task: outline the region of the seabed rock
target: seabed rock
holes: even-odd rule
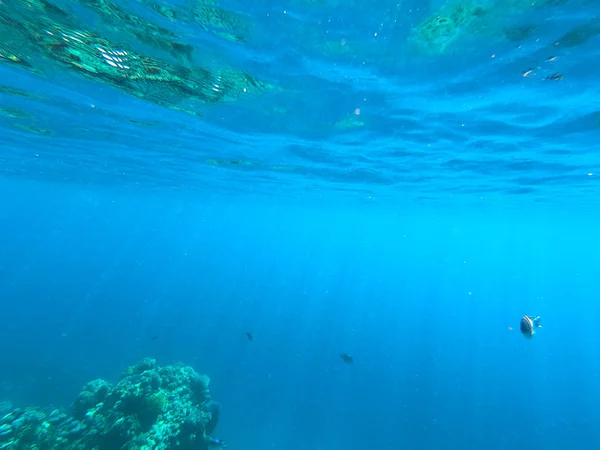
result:
[[[89,382],[82,389],[69,409],[47,409],[35,407],[15,408],[0,417],[0,450],[171,450],[208,450],[206,426],[211,420],[211,411],[206,406],[211,401],[208,388],[210,380],[206,375],[200,375],[190,367],[182,365],[158,367],[155,360],[147,358],[139,363],[126,369],[118,382],[114,385],[100,379]]]

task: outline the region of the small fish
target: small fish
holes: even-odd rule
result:
[[[246,332],[247,339],[250,341],[253,341],[253,336],[250,332]]]
[[[530,339],[534,336],[535,332],[535,328],[542,328],[540,316],[530,316],[526,315],[521,318],[520,325],[520,330],[524,337]]]
[[[563,80],[563,75],[559,73],[555,73],[546,77],[547,80],[554,80],[558,81]]]
[[[343,354],[340,354],[341,359],[347,364],[353,364],[353,357],[346,353],[341,353]]]
[[[534,69],[530,69],[532,68],[526,70],[522,73],[523,77],[530,77],[535,75]]]
[[[156,340],[160,337],[157,335],[153,335],[151,339],[154,340]]]
[[[225,448],[227,447],[227,443],[224,441],[220,439],[212,438],[208,438],[207,442],[210,448],[211,447]]]
[[[547,62],[552,62],[556,61],[557,57],[555,56],[551,56],[547,58],[546,61]]]

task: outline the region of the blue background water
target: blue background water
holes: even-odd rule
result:
[[[3,342],[2,395],[18,403],[69,403],[83,383],[97,377],[114,378],[125,366],[148,355],[164,364],[181,360],[212,376],[212,395],[224,405],[218,432],[236,448],[355,448],[373,445],[382,448],[505,448],[531,441],[544,448],[591,448],[598,439],[598,399],[600,395],[596,297],[598,257],[597,224],[578,215],[564,218],[533,214],[492,214],[488,211],[453,213],[432,209],[343,208],[299,207],[256,199],[251,202],[228,197],[199,200],[195,197],[3,182],[3,187],[18,194],[2,200],[3,235],[0,338]],[[530,342],[516,330],[522,313],[542,314],[545,325]],[[356,363],[347,366],[338,358],[341,351],[352,353]],[[246,330],[255,334],[252,343],[245,338]]]
[[[0,343],[0,397],[18,404],[68,404],[85,382],[98,377],[114,379],[124,367],[150,355],[163,364],[181,361],[210,376],[212,395],[223,404],[218,436],[229,441],[232,450],[505,448],[592,449],[600,442],[600,362],[598,344],[598,203],[595,173],[598,169],[598,38],[568,49],[553,44],[576,25],[593,23],[597,4],[578,1],[518,18],[542,24],[538,33],[521,45],[492,41],[465,44],[446,56],[407,56],[403,45],[411,27],[436,7],[374,5],[318,9],[293,3],[287,10],[263,1],[242,5],[228,1],[227,7],[248,13],[257,22],[253,43],[240,49],[193,32],[189,41],[211,46],[237,67],[294,91],[270,93],[256,100],[208,108],[203,121],[131,98],[115,90],[60,72],[46,80],[0,65],[1,83],[46,96],[45,103],[2,95],[2,105],[32,112],[38,127],[53,130],[54,136],[25,134],[3,116],[0,193]],[[317,35],[345,35],[365,44],[359,57],[325,59],[303,42],[299,28],[310,25]],[[542,314],[545,325],[531,341],[517,332],[521,314]],[[228,167],[206,165],[206,158],[252,161],[252,166]],[[353,115],[357,108],[365,126],[341,130],[333,125]],[[126,118],[160,124],[140,130]],[[523,70],[539,64],[538,77],[522,77]],[[565,73],[560,83],[543,79],[553,72]],[[354,365],[344,365],[339,353],[353,354]],[[552,68],[543,65],[546,58],[556,55]],[[287,114],[270,114],[277,107]]]

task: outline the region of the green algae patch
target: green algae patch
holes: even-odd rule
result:
[[[558,44],[564,47],[574,47],[582,45],[586,43],[591,39],[600,34],[600,26],[593,25],[591,22],[587,24],[581,25],[573,28],[566,33],[557,40]]]
[[[478,3],[467,0],[458,0],[446,3],[440,10],[429,16],[417,27],[412,37],[413,43],[428,53],[435,54],[441,54],[445,53],[449,45],[459,38],[463,33],[468,32],[469,28],[473,21],[486,15],[486,9]]]
[[[24,90],[0,84],[0,94],[3,94],[18,97],[26,98],[36,100],[45,100],[45,97]]]
[[[157,2],[150,0],[137,0],[142,4],[161,16],[171,21],[183,22],[198,25],[202,30],[210,33],[232,42],[243,43],[247,41],[252,26],[252,22],[248,18],[234,12],[223,9],[218,6],[217,2],[210,0],[196,0],[193,4],[192,8],[179,8],[163,3]]]
[[[126,11],[108,0],[79,0],[81,5],[94,10],[109,28],[133,37],[120,43],[107,37],[99,31],[82,28],[83,23],[66,11],[43,0],[7,1],[0,9],[0,63],[9,64],[40,75],[58,65],[73,73],[99,83],[111,86],[130,95],[167,108],[200,117],[205,106],[236,101],[242,98],[251,98],[272,87],[247,73],[227,66],[201,66],[190,61],[192,54],[202,54],[201,49],[193,49],[180,42],[175,34]],[[219,25],[225,31],[234,31],[238,25],[242,28],[243,19],[204,2],[199,2],[188,19],[202,22],[208,26]],[[137,50],[133,42],[149,45],[156,50],[151,56]],[[165,52],[176,58],[163,58],[158,55]]]
[[[349,42],[345,39],[336,39],[334,40],[328,40],[316,43],[316,47],[321,54],[326,57],[349,56],[351,57],[357,53],[357,50],[353,44]]]
[[[34,117],[30,114],[26,112],[19,109],[9,108],[4,108],[0,107],[0,115],[1,115],[12,118],[19,119],[26,119]]]
[[[532,37],[539,25],[533,23],[517,23],[521,21],[529,22],[533,12],[567,4],[571,0],[541,0],[533,2],[529,0],[449,0],[422,21],[413,31],[409,41],[420,53],[434,55],[445,55],[466,50],[468,46],[462,45],[470,39],[482,37],[500,42],[504,41],[519,42]],[[587,29],[583,34],[589,34]]]
[[[44,128],[36,127],[36,126],[20,124],[16,124],[15,127],[19,129],[28,133],[45,136],[54,136],[55,134],[52,130]]]
[[[353,114],[341,119],[334,123],[334,128],[338,130],[346,130],[360,128],[364,127],[365,125],[364,121],[360,119],[357,115]]]
[[[286,172],[291,173],[301,171],[301,166],[285,165],[280,165],[267,164],[255,161],[239,160],[234,160],[212,159],[213,158],[203,161],[208,165],[226,168],[247,169],[254,169],[273,172]]]

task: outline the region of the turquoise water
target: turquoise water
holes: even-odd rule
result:
[[[219,423],[212,436],[229,442],[228,450],[504,449],[530,447],[552,450],[598,448],[600,412],[598,269],[599,86],[600,2],[586,0],[413,2],[291,0],[287,3],[220,1],[81,1],[0,0],[0,401],[0,448],[43,450],[5,413],[32,406],[74,414],[72,405],[85,384],[99,377],[116,384],[125,368],[150,356],[162,367],[180,363],[210,377],[210,396],[221,404]],[[179,448],[167,437],[150,445],[148,435],[135,430],[97,448],[92,443],[112,423],[81,414],[60,425],[37,418],[28,435],[41,439],[68,425],[68,439],[52,441],[55,450],[152,450]],[[171,395],[172,410],[157,419],[185,429],[194,411],[173,406],[190,392]],[[518,323],[524,314],[541,316],[543,325],[530,340],[521,336]],[[183,450],[207,450],[205,436],[196,436]],[[85,414],[105,414],[93,401]]]
[[[124,9],[171,32],[176,40],[193,46],[192,57],[178,60],[161,49],[148,46],[126,32],[120,37],[113,22],[87,8],[61,3],[80,26],[110,37],[123,49],[142,51],[156,59],[186,66],[229,67],[246,73],[274,87],[255,95],[250,91],[228,104],[195,104],[190,108],[203,119],[167,109],[81,75],[81,71],[44,57],[35,62],[43,76],[33,74],[16,65],[4,64],[0,69],[2,84],[36,94],[35,99],[3,93],[2,107],[19,109],[29,117],[3,117],[3,172],[8,176],[77,183],[235,193],[241,191],[294,196],[326,196],[367,200],[499,202],[594,203],[598,162],[594,146],[598,132],[596,67],[598,6],[594,2],[576,1],[531,4],[515,1],[501,7],[488,1],[489,13],[469,19],[431,43],[417,33],[425,20],[449,9],[443,2],[394,2],[316,2],[296,0],[286,4],[222,2],[220,8],[239,14],[248,25],[239,31],[245,42],[232,42],[190,20],[169,20],[136,1],[123,2]],[[191,5],[173,3],[183,11]],[[175,104],[186,109],[185,98]],[[558,73],[563,79],[546,79]]]

